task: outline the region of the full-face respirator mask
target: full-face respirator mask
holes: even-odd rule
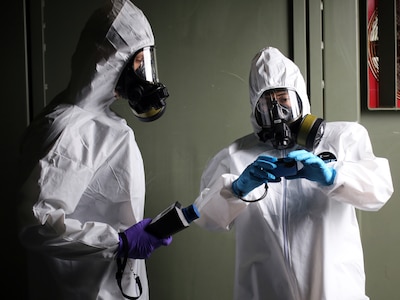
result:
[[[257,123],[263,128],[258,134],[261,141],[265,142],[270,139],[274,148],[280,150],[290,148],[296,144],[310,151],[316,148],[324,134],[325,124],[324,120],[313,115],[309,114],[302,116],[302,103],[297,93],[293,90],[285,88],[278,88],[265,91],[258,101],[254,112]]]
[[[154,121],[163,115],[166,105],[165,101],[169,94],[167,89],[163,84],[158,81],[157,67],[154,46],[146,47],[136,52],[130,60],[121,74],[115,89],[119,97],[127,99],[130,107],[135,116],[140,120],[146,122]]]

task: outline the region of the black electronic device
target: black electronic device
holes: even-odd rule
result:
[[[278,158],[277,162],[274,163],[278,166],[274,169],[269,172],[271,173],[277,177],[281,177],[290,176],[296,175],[298,171],[298,166],[297,162],[293,159],[285,158]]]
[[[200,217],[200,213],[198,211],[196,206],[192,204],[187,207],[182,208],[180,202],[175,202],[164,210],[153,219],[152,222],[144,229],[148,232],[159,238],[165,238],[174,234],[188,227],[192,221]]]

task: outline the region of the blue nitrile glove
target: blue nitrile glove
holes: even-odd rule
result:
[[[296,175],[284,177],[287,179],[305,178],[309,180],[314,181],[326,186],[333,184],[336,174],[335,169],[327,166],[323,160],[317,156],[305,150],[297,150],[289,153],[287,157],[292,158],[302,163],[304,167],[298,171]]]
[[[278,182],[282,179],[276,177],[268,171],[272,170],[276,168],[276,164],[277,158],[270,156],[259,156],[256,160],[245,169],[242,173],[232,184],[232,189],[235,194],[239,197],[243,197],[247,195],[251,191],[257,187],[264,183],[271,182]]]
[[[160,239],[152,235],[144,230],[147,225],[153,220],[149,218],[147,218],[128,228],[123,234],[125,234],[128,248],[128,257],[135,259],[145,259],[149,257],[154,250],[163,245],[165,246],[169,245],[172,241],[172,237],[164,238]],[[118,256],[123,257],[124,255],[124,240],[120,235],[120,240],[118,252]]]

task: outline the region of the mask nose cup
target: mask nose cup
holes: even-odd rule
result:
[[[278,104],[277,105],[277,109],[279,117],[284,120],[288,122],[292,120],[293,118],[292,114],[290,109],[282,105]]]

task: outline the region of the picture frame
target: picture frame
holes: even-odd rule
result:
[[[367,95],[368,100],[367,106],[369,110],[400,110],[400,53],[399,49],[400,21],[400,0],[366,0],[366,15],[367,55]],[[379,18],[379,15],[384,15],[384,18]]]

